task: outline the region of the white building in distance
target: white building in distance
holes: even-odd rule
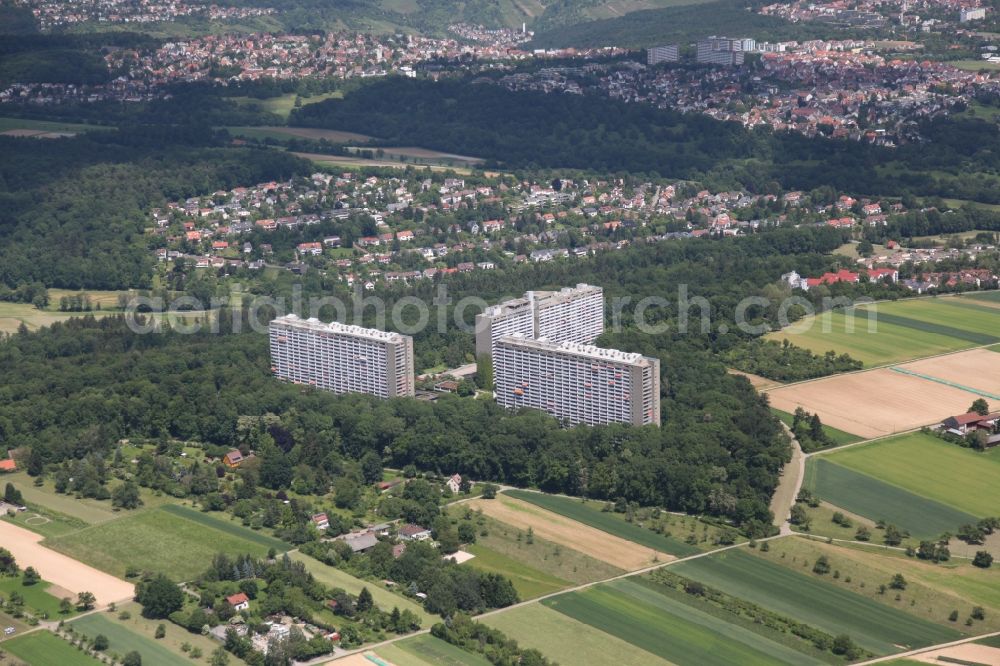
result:
[[[338,393],[365,393],[384,398],[414,396],[414,375],[413,342],[410,336],[335,322],[327,324],[314,318],[306,319],[291,314],[274,319],[269,326],[270,350],[272,370],[279,379]]]
[[[651,66],[663,62],[677,62],[679,59],[679,47],[676,43],[671,45],[656,46],[647,49],[647,65]]]

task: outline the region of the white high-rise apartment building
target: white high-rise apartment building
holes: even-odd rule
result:
[[[679,59],[679,47],[676,43],[671,45],[667,45],[651,47],[647,50],[647,65],[655,65],[662,62],[677,62]]]
[[[413,342],[410,336],[335,322],[327,324],[314,318],[303,319],[292,314],[274,319],[269,326],[270,349],[272,370],[278,378],[295,383],[309,385],[338,393],[365,393],[385,398],[414,395],[414,375]]]
[[[544,337],[557,342],[566,341],[591,344],[604,330],[604,304],[602,287],[578,283],[575,287],[567,287],[557,291],[529,291],[522,298],[514,299],[489,307],[476,318],[476,355],[492,354],[499,338],[509,335],[521,334],[528,338]]]
[[[498,403],[510,409],[531,408],[542,410],[569,423],[594,425],[614,423],[628,423],[637,426],[660,423],[660,359],[620,351],[564,341],[558,343],[543,339],[534,339],[518,334],[498,339],[493,356],[493,366],[495,381],[495,397]]]

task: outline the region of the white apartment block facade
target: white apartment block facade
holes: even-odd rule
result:
[[[581,283],[558,291],[529,291],[521,298],[510,300],[488,308],[476,318],[476,355],[493,354],[498,340],[505,336],[520,334],[528,338],[544,337],[557,342],[567,341],[585,344],[592,343],[604,330],[604,301],[602,288]]]
[[[414,376],[413,343],[411,336],[334,322],[327,325],[315,318],[303,319],[291,314],[273,320],[269,326],[269,335],[272,370],[277,377],[285,381],[312,386],[337,393],[365,393],[384,398],[414,395]]]
[[[697,42],[696,60],[700,63],[731,65],[743,64],[746,52],[752,52],[756,50],[756,43],[754,39],[748,38],[733,38],[710,36]]]
[[[647,65],[651,66],[663,62],[677,62],[679,59],[679,47],[676,43],[672,45],[667,45],[651,47],[647,50]]]
[[[495,384],[495,397],[498,403],[510,409],[529,408],[539,409],[571,424],[597,425],[615,423],[626,423],[638,426],[660,423],[660,359],[572,342],[554,342],[543,339],[534,340],[522,335],[510,335],[498,340],[493,357]]]

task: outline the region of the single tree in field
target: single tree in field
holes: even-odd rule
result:
[[[126,654],[122,662],[122,666],[142,666],[142,659],[140,653],[136,651],[132,651]]]
[[[981,551],[977,551],[973,560],[973,565],[982,568],[990,568],[993,561],[993,555],[987,551],[983,550]]]
[[[898,546],[903,541],[903,535],[897,527],[891,524],[887,524],[884,531],[883,540],[886,545],[893,546]]]
[[[88,591],[83,591],[78,594],[77,605],[84,610],[91,610],[96,602],[96,598],[94,594]]]
[[[139,507],[142,503],[138,486],[133,480],[127,480],[112,492],[112,502],[113,506],[126,509],[134,509]]]
[[[23,579],[22,584],[28,586],[33,585],[39,582],[41,578],[37,571],[32,567],[29,566],[24,570],[23,575]]]
[[[183,593],[179,587],[163,574],[159,574],[152,580],[138,585],[135,599],[143,606],[142,614],[146,617],[156,619],[166,618],[172,613],[181,609],[183,605],[184,597]]]
[[[107,637],[103,634],[99,634],[94,638],[93,647],[95,650],[100,651],[106,650],[109,646],[109,641]]]
[[[69,597],[65,597],[60,600],[60,614],[69,614],[73,609],[73,605],[71,600]]]
[[[890,589],[901,590],[905,590],[907,586],[907,582],[904,577],[900,573],[896,573],[892,578],[889,585]]]
[[[358,596],[356,603],[356,608],[358,612],[365,612],[371,609],[374,605],[373,597],[367,587],[363,587]]]
[[[4,501],[8,503],[18,505],[18,506],[23,505],[23,498],[21,492],[11,483],[7,483],[5,487],[4,497]]]
[[[984,416],[988,415],[990,412],[989,403],[983,398],[977,398],[972,404],[969,409],[969,411]]]

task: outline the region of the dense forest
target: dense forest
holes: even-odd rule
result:
[[[46,141],[28,138],[0,137],[0,152],[7,158],[0,162],[0,284],[12,287],[38,280],[51,287],[82,288],[114,288],[150,286],[153,258],[143,234],[149,223],[149,208],[171,201],[216,190],[309,172],[309,163],[278,151],[225,147],[206,131],[186,133],[183,129],[138,127],[127,130],[92,133],[72,139]]]
[[[336,478],[345,462],[374,451],[387,464],[466,474],[476,478],[606,499],[615,498],[726,517],[759,533],[769,521],[768,501],[790,447],[765,402],[743,378],[732,376],[706,352],[677,345],[662,354],[664,374],[663,428],[622,426],[562,428],[556,420],[539,412],[510,413],[491,401],[444,396],[435,403],[406,399],[382,401],[363,395],[335,395],[274,381],[269,371],[266,336],[250,333],[231,335],[134,334],[118,316],[97,320],[87,317],[34,332],[22,332],[0,345],[0,374],[21,379],[0,386],[0,439],[5,447],[21,448],[30,470],[69,459],[110,455],[122,437],[171,437],[232,446],[241,444],[236,423],[240,415],[277,414],[290,436],[262,454],[261,470],[271,469],[270,485],[286,485],[298,474]]]
[[[354,131],[378,136],[387,145],[413,145],[476,156],[509,168],[578,168],[606,172],[624,171],[698,180],[711,189],[743,187],[755,192],[831,187],[856,194],[937,196],[1000,203],[1000,127],[980,119],[960,117],[939,118],[924,122],[919,129],[926,140],[892,149],[852,141],[805,137],[797,133],[775,133],[766,128],[747,130],[739,124],[591,95],[585,96],[512,91],[487,83],[472,85],[465,81],[385,80],[353,90],[341,100],[332,99],[294,109],[289,124]]]

